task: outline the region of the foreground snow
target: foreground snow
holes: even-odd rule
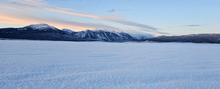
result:
[[[214,44],[202,44],[180,43],[115,43],[93,42],[65,42],[59,41],[55,42],[51,41],[20,41],[0,40],[0,89],[220,89],[220,45]]]

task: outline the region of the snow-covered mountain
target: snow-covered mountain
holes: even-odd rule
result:
[[[28,29],[31,30],[39,30],[43,31],[54,30],[60,30],[56,28],[56,27],[48,25],[49,24],[33,24],[31,25],[25,27],[23,27]]]
[[[123,32],[119,32],[102,30],[88,30],[76,32],[68,29],[65,29],[61,30],[55,27],[45,24],[33,24],[35,25],[31,25],[20,28],[6,28],[0,29],[0,38],[5,38],[22,39],[41,40],[59,40],[78,41],[103,41],[114,42],[133,41],[144,41],[150,36],[148,35],[135,35]]]
[[[220,43],[220,34],[198,34],[190,35],[170,36],[155,36],[151,34],[143,33],[137,33],[119,32],[115,31],[99,30],[88,30],[76,32],[68,29],[65,29],[61,30],[55,27],[45,24],[33,24],[35,25],[31,25],[20,28],[1,28],[0,31],[0,38],[15,39],[20,39],[39,40],[50,40],[69,41],[98,41],[117,42],[136,41],[145,41],[164,42],[184,42],[203,43]]]
[[[106,41],[137,41],[139,40],[134,38],[136,37],[133,37],[127,33],[119,32],[112,32],[101,30],[88,30],[84,31],[76,32],[72,35],[74,35],[73,37],[77,39],[87,40],[91,40]]]

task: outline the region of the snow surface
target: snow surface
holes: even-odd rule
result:
[[[0,89],[220,89],[220,45],[216,44],[204,44],[182,43],[116,43],[94,42],[74,42],[52,41],[38,41],[0,40]]]

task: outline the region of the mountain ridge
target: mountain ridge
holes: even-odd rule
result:
[[[220,43],[220,34],[216,34],[212,33],[214,34],[191,34],[187,35],[171,36],[161,36],[149,39],[148,40],[148,41],[159,42],[184,42],[199,43]]]
[[[55,27],[45,24],[36,24],[34,25],[29,25],[24,27],[18,28],[1,28],[0,31],[0,38],[6,38],[17,39],[21,39],[40,40],[52,40],[71,41],[99,41],[116,42],[135,41],[142,41],[146,39],[139,39],[127,33],[123,32],[113,32],[101,30],[88,30],[76,32],[68,29],[61,30]]]
[[[45,24],[37,24],[33,25],[29,25],[24,27],[16,28],[0,28],[0,38],[15,39],[19,39],[38,40],[43,40],[62,41],[96,41],[115,42],[127,42],[131,41],[140,42],[148,41],[153,42],[182,42],[201,43],[220,43],[220,34],[191,34],[187,35],[171,36],[165,36],[167,35],[160,36],[156,36],[154,37],[149,34],[145,35],[141,34],[135,35],[129,33],[123,32],[110,31],[102,30],[90,30],[80,31],[78,32],[67,29],[65,29],[61,30],[55,27]]]

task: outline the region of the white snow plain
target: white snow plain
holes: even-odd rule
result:
[[[52,41],[36,41],[14,40],[0,40],[0,89],[220,89],[220,44],[204,44],[182,43],[118,43],[96,42],[74,42]]]

